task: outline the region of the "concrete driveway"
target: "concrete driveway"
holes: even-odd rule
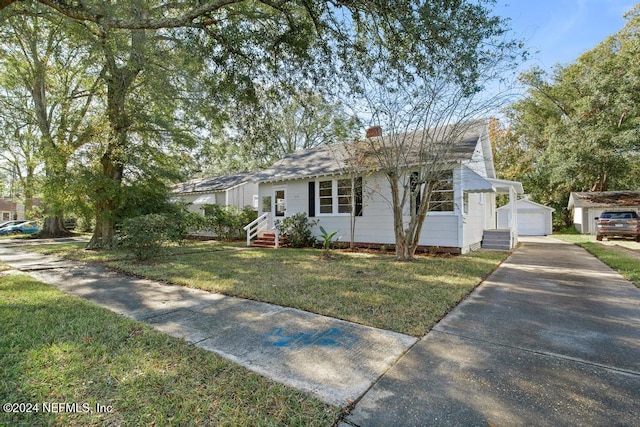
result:
[[[422,339],[364,395],[344,421],[344,426],[412,426],[435,425],[522,426],[541,425],[640,426],[640,291],[622,277],[579,247],[550,238],[526,240],[475,292]]]

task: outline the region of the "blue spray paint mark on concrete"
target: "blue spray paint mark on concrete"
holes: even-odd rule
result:
[[[281,327],[276,327],[270,333],[266,334],[263,344],[269,346],[296,349],[312,346],[335,348],[339,347],[350,348],[361,340],[359,337],[345,332],[337,328],[332,328],[324,330],[312,332],[302,332],[288,333]]]

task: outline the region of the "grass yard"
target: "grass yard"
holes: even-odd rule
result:
[[[58,252],[73,259],[104,262],[107,266],[133,275],[300,309],[367,325],[420,337],[428,331],[507,257],[505,252],[479,252],[462,256],[440,257],[421,257],[413,263],[397,263],[391,254],[334,252],[334,260],[322,260],[320,250],[312,249],[246,249],[239,246],[194,241],[187,246],[163,249],[163,255],[150,262],[137,262],[122,252],[95,252],[81,250],[79,245],[29,247],[48,254]]]
[[[101,262],[125,260],[134,260],[134,255],[130,252],[123,249],[118,249],[106,251],[86,251],[87,242],[68,242],[70,243],[37,244],[24,247],[20,249],[51,255],[56,254],[69,259],[87,262]],[[192,254],[222,250],[226,250],[243,247],[241,243],[232,243],[212,241],[188,241],[183,245],[174,245],[163,247],[157,255],[163,257],[184,254]]]
[[[0,412],[0,425],[14,426],[83,425],[276,425],[331,425],[340,414],[340,408],[328,406],[302,393],[255,374],[214,354],[158,332],[143,324],[138,323],[38,282],[28,275],[0,273],[0,363],[2,370],[0,393],[3,403],[38,404],[38,412],[20,414]],[[78,404],[77,409],[95,411],[91,413],[62,412],[66,405]],[[97,404],[102,405],[104,413],[96,413]]]
[[[637,256],[633,256],[629,251],[615,245],[607,245],[596,241],[594,236],[586,235],[555,235],[553,236],[565,241],[570,242],[582,247],[612,268],[618,271],[624,277],[633,283],[636,287],[640,288],[640,260]],[[640,244],[634,242],[630,242],[632,246],[637,245],[640,249]]]

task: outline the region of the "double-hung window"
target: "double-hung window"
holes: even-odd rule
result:
[[[321,181],[318,183],[319,213],[322,214],[333,214],[333,180],[328,180],[326,181]]]
[[[454,199],[453,178],[453,174],[451,171],[443,178],[436,182],[433,188],[429,204],[429,211],[436,212],[450,212],[454,211]]]
[[[332,179],[322,180],[317,182],[317,203],[318,215],[347,215],[351,213],[352,207],[354,204],[357,216],[362,216],[362,178],[358,177],[353,180],[353,187],[351,178],[341,179]]]

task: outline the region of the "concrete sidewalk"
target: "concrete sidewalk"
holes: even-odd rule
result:
[[[67,293],[82,297],[117,313],[149,324],[159,330],[221,355],[261,374],[314,395],[324,402],[339,406],[347,406],[357,399],[417,341],[413,337],[351,323],[294,309],[144,280],[115,273],[94,265],[63,260],[55,257],[25,252],[13,247],[0,246],[0,261],[30,274],[41,281],[55,286]]]
[[[486,281],[421,340],[291,309],[123,276],[97,267],[0,247],[0,260],[63,290],[82,297],[222,355],[264,375],[310,393],[331,404],[343,406],[355,400],[355,408],[343,419],[342,426],[494,425],[498,426],[553,425],[640,426],[640,290],[582,249],[550,238],[526,240]]]
[[[640,426],[640,291],[622,277],[579,247],[550,238],[527,240],[468,298],[421,340],[383,377],[368,391],[344,421],[343,426],[415,426],[432,425],[559,426],[578,425],[601,426]]]

